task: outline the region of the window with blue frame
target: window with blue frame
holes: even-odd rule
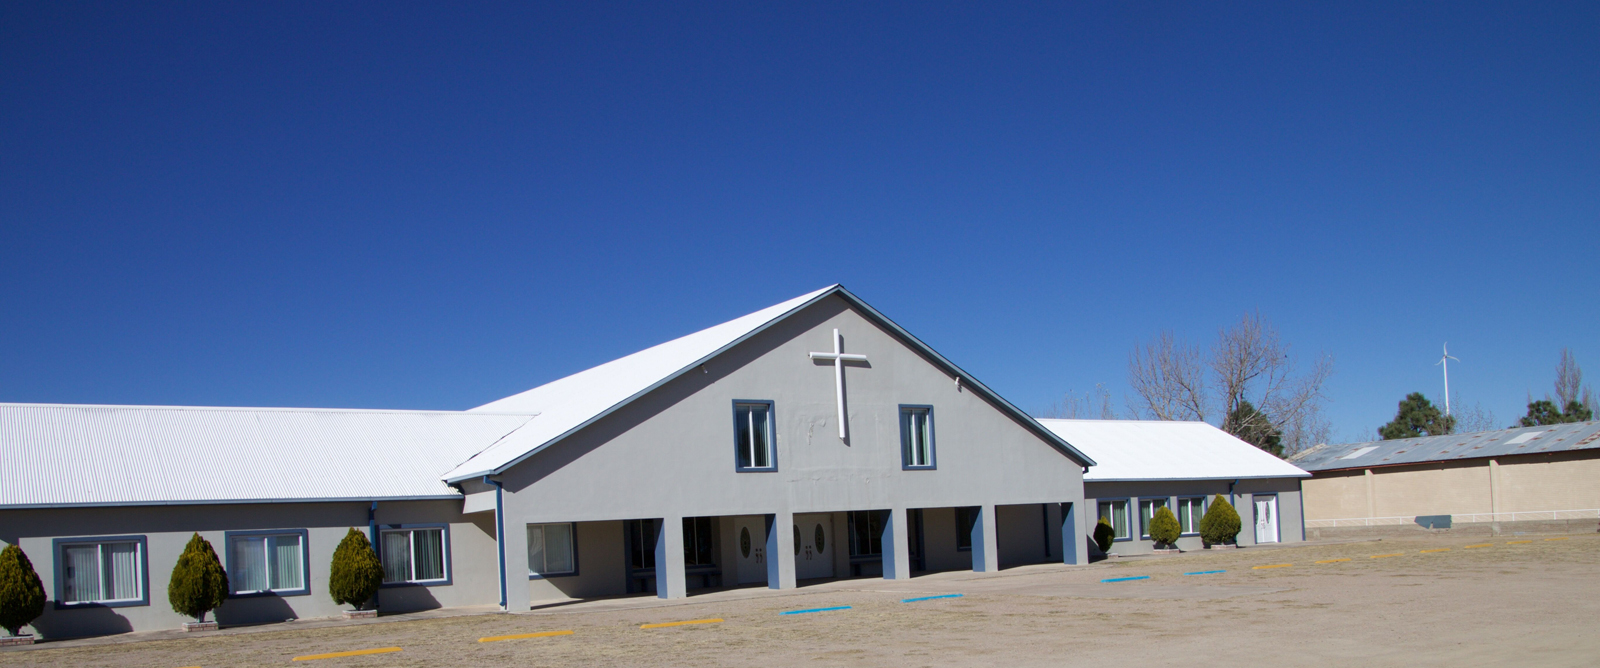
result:
[[[773,405],[766,401],[749,401],[745,402],[735,402],[734,407],[736,458],[736,469],[740,471],[775,471]]]
[[[1204,514],[1206,507],[1206,497],[1201,496],[1181,497],[1177,500],[1177,515],[1181,529],[1181,533],[1186,535],[1197,534],[1199,530],[1200,521]]]
[[[227,570],[231,593],[238,595],[261,594],[295,595],[309,593],[306,581],[307,549],[307,532],[303,530],[226,532]]]
[[[935,469],[935,459],[932,408],[927,406],[902,406],[900,412],[901,433],[903,469]]]
[[[380,552],[385,584],[412,583],[428,584],[445,583],[449,580],[448,551],[445,546],[449,535],[445,527],[403,527],[380,530]]]
[[[575,574],[577,568],[575,553],[575,532],[573,523],[559,523],[555,524],[531,524],[527,525],[529,575],[544,577]]]
[[[88,538],[56,541],[57,600],[59,608],[78,605],[98,605],[107,606],[148,604],[145,541],[144,536],[122,536],[109,538]]]
[[[1130,539],[1128,515],[1128,500],[1106,500],[1098,502],[1098,510],[1099,518],[1108,522],[1113,527],[1113,536],[1115,540],[1126,540]]]

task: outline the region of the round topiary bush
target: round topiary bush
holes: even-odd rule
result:
[[[366,535],[351,527],[335,550],[330,569],[329,592],[336,604],[348,604],[358,610],[376,594],[383,581],[383,570],[382,565]]]
[[[1206,545],[1221,545],[1234,543],[1242,527],[1238,513],[1222,495],[1216,495],[1200,522],[1201,537]]]
[[[1169,508],[1162,506],[1156,510],[1151,519],[1148,531],[1157,549],[1169,549],[1175,547],[1175,543],[1181,533],[1181,527],[1176,517]]]
[[[1093,539],[1102,552],[1108,552],[1113,543],[1115,536],[1115,532],[1114,528],[1110,523],[1107,518],[1102,517],[1098,522],[1093,532]]]
[[[195,533],[180,556],[169,581],[169,602],[176,613],[195,618],[197,622],[203,622],[206,613],[217,608],[226,600],[229,590],[227,574],[210,543]]]
[[[44,609],[46,595],[41,582],[30,561],[23,551],[16,545],[7,545],[0,553],[0,625],[12,636],[18,635],[20,629],[40,616]]]

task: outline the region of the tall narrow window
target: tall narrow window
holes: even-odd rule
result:
[[[882,554],[882,537],[887,511],[853,511],[848,514],[848,523],[850,531],[850,556],[855,557],[877,556]]]
[[[712,517],[682,518],[685,567],[705,567],[714,566],[714,537],[715,531]]]
[[[1198,533],[1200,519],[1204,516],[1206,497],[1184,497],[1177,500],[1178,508],[1177,515],[1180,523],[1181,533],[1186,534]]]
[[[931,407],[921,406],[901,406],[901,432],[903,469],[935,469],[932,411]]]
[[[1167,506],[1168,500],[1164,498],[1159,499],[1142,499],[1140,502],[1140,535],[1141,539],[1146,539],[1150,538],[1149,531],[1149,527],[1156,510]]]
[[[624,529],[628,539],[630,555],[630,567],[635,570],[649,570],[655,568],[655,553],[657,538],[656,521],[648,518],[643,520],[629,520],[625,521]]]
[[[543,577],[576,574],[574,526],[571,522],[557,524],[527,524],[528,543],[529,575]]]
[[[144,541],[142,537],[125,537],[117,539],[58,542],[57,555],[61,586],[57,599],[63,604],[141,605],[147,603],[144,587],[145,575]]]
[[[1099,517],[1110,523],[1114,531],[1114,539],[1125,540],[1130,538],[1126,499],[1098,502]]]
[[[734,408],[735,425],[736,465],[737,470],[754,470],[767,471],[776,469],[773,447],[773,423],[771,402],[736,402]]]
[[[262,594],[270,592],[281,595],[308,594],[306,583],[306,534],[303,530],[279,533],[261,532],[230,532],[226,534],[229,583],[233,594]]]
[[[433,583],[447,581],[448,567],[445,546],[446,533],[444,527],[388,529],[381,531],[381,559],[384,570],[384,583]]]

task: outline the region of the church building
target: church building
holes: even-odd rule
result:
[[[479,604],[515,611],[573,599],[647,592],[673,599],[707,587],[760,586],[787,590],[814,579],[848,577],[910,578],[916,572],[967,569],[986,571],[1021,563],[1086,563],[1085,536],[1095,509],[1084,507],[1084,473],[1095,461],[837,284],[466,412],[0,404],[0,543],[21,545],[44,580],[51,603],[33,627],[46,638],[177,627],[184,620],[165,603],[168,575],[192,532],[207,538],[223,557],[234,593],[215,614],[223,626],[339,614],[326,589],[332,550],[351,527],[369,533],[384,565],[385,583],[376,600],[382,613]]]

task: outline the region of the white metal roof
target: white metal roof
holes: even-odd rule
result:
[[[1039,419],[1040,423],[1076,446],[1098,462],[1083,476],[1086,482],[1109,481],[1281,478],[1286,477],[1310,477],[1308,473],[1207,423],[1171,421]]]
[[[95,505],[131,505],[450,497],[459,495],[439,475],[531,420],[529,415],[416,411],[0,404],[0,507]]]
[[[976,391],[992,399],[998,407],[1028,424],[1034,424],[1031,418],[838,284],[798,297],[708,329],[697,332],[471,410],[539,414],[539,418],[443,476],[452,482],[484,475],[497,474],[621,406],[689,370],[783,318],[828,295],[836,293],[903,338],[906,343],[921,350]],[[1048,430],[1037,427],[1038,436],[1086,464],[1094,464],[1094,460]]]

